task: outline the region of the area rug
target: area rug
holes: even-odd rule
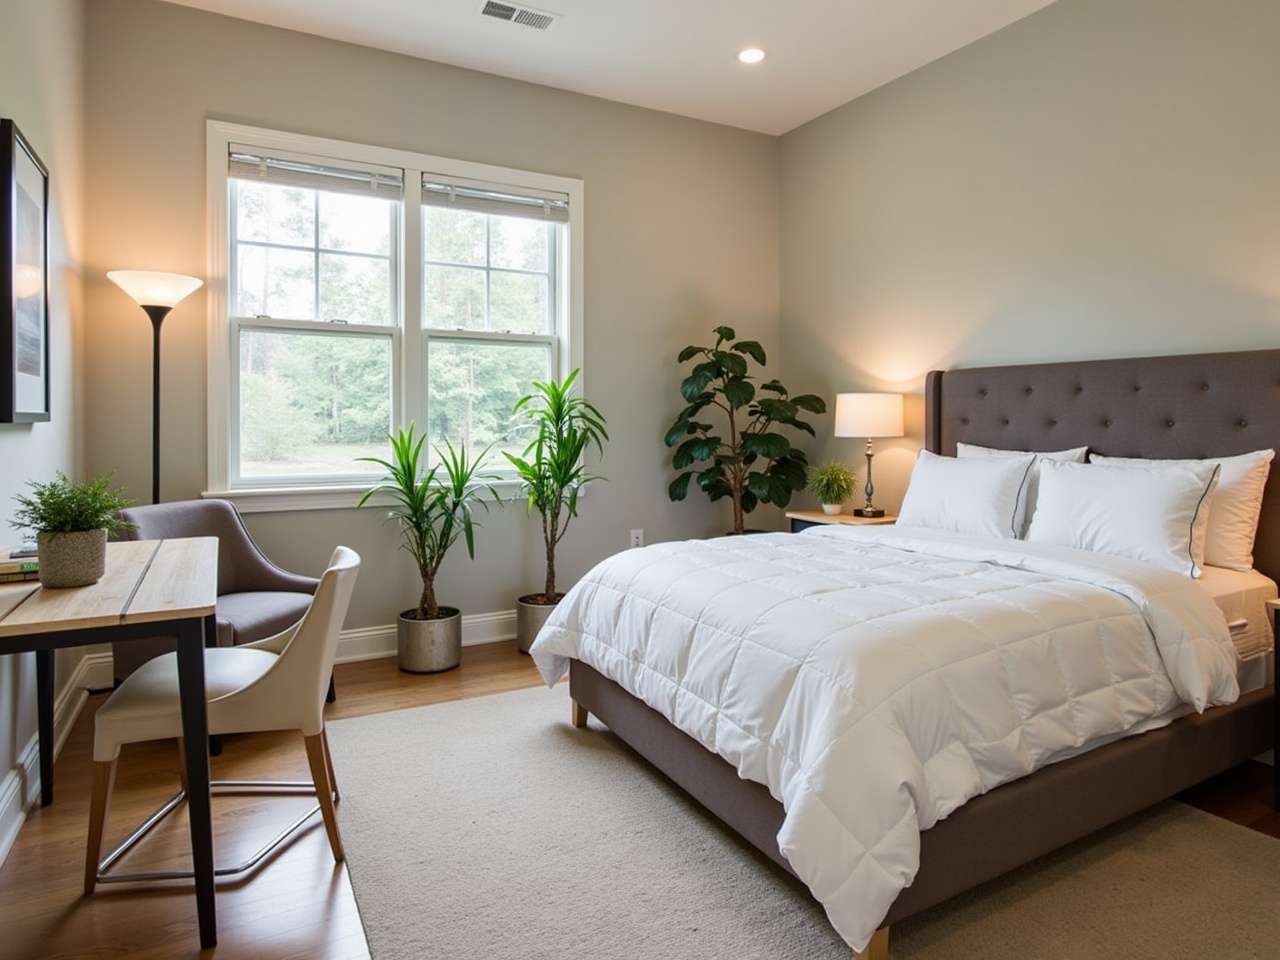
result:
[[[333,722],[328,731],[343,796],[338,808],[351,880],[374,960],[847,960],[851,954],[801,885],[727,832],[593,720],[585,731],[571,727],[566,687],[559,685]],[[892,960],[1009,960],[1275,958],[1280,946],[1280,842],[1171,801],[891,929]]]

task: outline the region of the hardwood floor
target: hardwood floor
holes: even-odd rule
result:
[[[82,896],[84,850],[91,783],[92,715],[106,695],[97,695],[82,712],[55,766],[56,803],[31,812],[0,872],[0,958],[16,960],[125,957],[149,960],[200,956],[260,960],[351,960],[370,956],[345,867],[334,863],[320,818],[243,881],[218,885],[219,945],[214,951],[199,951],[193,897],[187,884],[101,885],[91,897]],[[326,708],[326,718],[332,720],[520,689],[542,683],[530,659],[509,642],[464,648],[461,667],[434,676],[400,673],[393,658],[340,665],[335,670],[339,700]],[[107,833],[108,847],[177,790],[177,750],[171,742],[129,745],[122,752]],[[215,799],[215,846],[218,865],[238,863],[257,850],[307,808],[308,798],[222,798]],[[225,737],[223,754],[211,761],[214,779],[308,779],[303,738],[291,733]],[[179,810],[120,863],[124,869],[182,869],[190,862],[186,816]]]
[[[100,695],[82,712],[56,766],[57,802],[30,815],[0,872],[0,959],[128,958],[151,959],[198,957],[194,902],[186,885],[102,886],[89,898],[81,894],[84,849],[91,776],[92,713],[106,697]],[[368,958],[367,946],[345,867],[334,863],[318,817],[313,825],[244,881],[218,887],[219,947],[202,955],[259,960]],[[419,676],[399,672],[393,658],[338,666],[335,674],[340,698],[325,714],[332,720],[536,686],[541,682],[531,662],[511,642],[464,648],[462,666],[442,674]],[[176,789],[177,755],[171,744],[142,744],[127,748],[122,756],[108,832],[109,845]],[[1272,809],[1271,768],[1252,761],[1182,795],[1178,799],[1280,839],[1280,814]],[[306,799],[221,798],[215,802],[215,836],[219,864],[240,861],[286,825]],[[307,765],[301,736],[263,734],[226,738],[223,755],[212,760],[217,779],[306,778]],[[124,865],[171,870],[187,859],[186,823],[180,814],[157,829]]]

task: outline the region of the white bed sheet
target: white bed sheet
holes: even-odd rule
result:
[[[974,796],[1096,742],[1167,721],[1181,704],[1229,703],[1238,694],[1234,654],[1221,613],[1192,580],[1147,564],[1048,546],[883,528],[823,527],[800,534],[723,538],[625,551],[596,566],[562,600],[531,649],[548,684],[560,679],[572,657],[595,667],[772,792],[786,810],[779,846],[848,942],[860,950],[918,866],[919,833]],[[856,770],[875,770],[876,776],[849,776]]]

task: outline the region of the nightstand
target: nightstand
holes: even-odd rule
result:
[[[896,515],[887,515],[876,518],[859,517],[852,514],[827,514],[821,511],[786,511],[785,516],[790,520],[790,533],[796,533],[811,526],[820,525],[840,524],[847,525],[882,525],[893,524],[896,520]]]

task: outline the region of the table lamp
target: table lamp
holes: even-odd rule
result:
[[[885,511],[873,506],[872,460],[873,456],[872,438],[890,438],[904,436],[903,399],[902,394],[882,393],[842,393],[837,395],[834,422],[834,437],[866,437],[866,461],[865,506],[854,510],[854,516],[870,518],[883,518]]]
[[[160,492],[160,334],[162,321],[175,306],[202,285],[202,280],[184,275],[147,271],[118,270],[107,273],[107,277],[127,293],[148,314],[153,326],[153,435],[152,502],[158,504]]]

